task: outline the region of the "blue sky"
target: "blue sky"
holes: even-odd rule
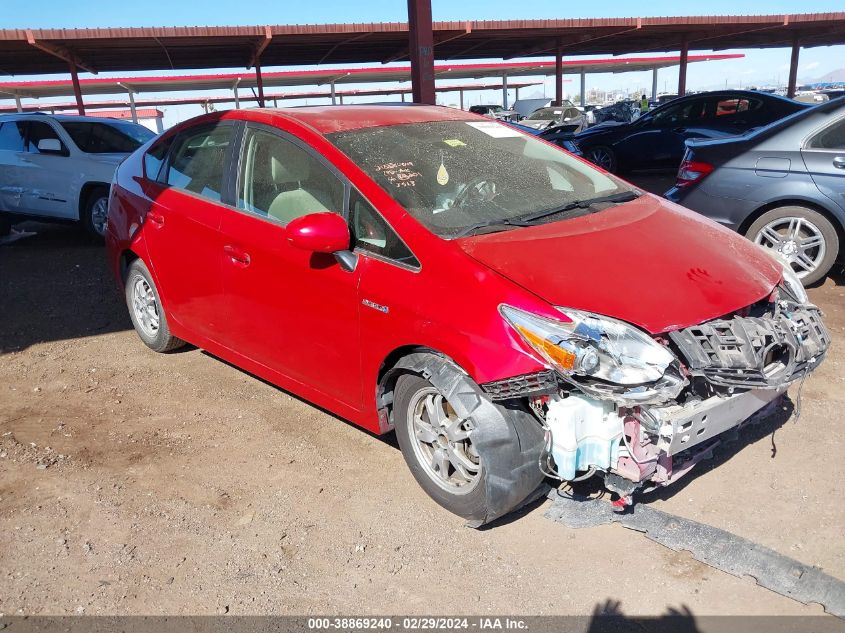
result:
[[[174,0],[145,0],[141,2],[106,0],[87,0],[78,4],[62,0],[3,0],[0,4],[0,28],[73,28],[123,26],[171,26],[406,21],[407,17],[406,0],[321,0],[317,2],[303,2],[256,0],[203,0],[199,3]],[[709,0],[705,3],[680,3],[675,0],[651,0],[641,3],[612,1],[598,2],[515,2],[511,0],[431,0],[434,20],[499,19],[522,19],[719,14],[776,14],[796,12],[829,12],[845,10],[844,0],[814,0],[798,4],[793,0],[746,1]],[[786,80],[789,58],[788,49],[729,51],[745,53],[746,58],[739,61],[703,63],[689,66],[688,85],[691,90],[782,83]],[[809,81],[845,66],[845,45],[802,50],[799,68],[799,81]],[[622,75],[589,75],[587,86],[608,89],[650,87],[650,73],[629,73]],[[200,113],[199,106],[168,108],[166,124]],[[660,70],[659,90],[673,90],[677,83],[677,69]],[[501,100],[498,90],[468,94],[467,104]],[[522,96],[542,95],[545,86],[523,90]],[[567,91],[577,90],[577,79],[564,85]],[[444,95],[445,103],[456,102],[456,95]],[[551,79],[545,85],[546,95],[553,91]]]

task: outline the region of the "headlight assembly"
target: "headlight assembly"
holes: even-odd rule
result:
[[[642,403],[675,397],[686,382],[675,372],[669,370],[677,359],[668,349],[637,328],[614,319],[570,308],[557,308],[569,321],[546,318],[506,305],[501,305],[501,314],[520,335],[524,341],[554,368],[560,376],[595,396],[630,403]]]

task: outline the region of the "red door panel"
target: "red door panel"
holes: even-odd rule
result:
[[[221,312],[223,301],[223,288],[220,276],[220,266],[223,246],[219,230],[221,219],[222,206],[200,197],[154,183],[146,183],[147,194],[153,201],[144,223],[143,231],[160,294],[169,318],[189,331],[202,337],[216,339],[224,316]]]
[[[359,409],[362,401],[360,369],[358,293],[359,272],[345,272],[331,255],[307,252],[290,246],[286,240],[284,227],[266,219],[230,209],[225,209],[221,227],[222,278],[226,297],[225,345],[235,352],[318,389],[330,397]]]

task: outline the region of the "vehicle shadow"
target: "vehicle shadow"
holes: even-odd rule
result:
[[[72,339],[131,329],[131,322],[121,296],[116,290],[107,266],[104,247],[91,241],[74,227],[27,222],[17,226],[18,230],[33,231],[37,234],[0,247],[0,354],[20,351],[38,343]]]
[[[688,606],[682,604],[680,608],[668,607],[666,613],[658,616],[640,617],[625,616],[621,608],[621,602],[609,599],[602,603],[596,604],[585,633],[640,633],[644,632],[653,633],[695,633],[699,631],[694,614]]]

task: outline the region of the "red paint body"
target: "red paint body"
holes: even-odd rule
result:
[[[370,126],[441,120],[485,120],[460,111],[434,107],[365,107],[345,106],[274,110],[241,110],[202,116],[168,131],[166,137],[192,125],[217,119],[256,121],[288,131],[323,155],[377,208],[419,260],[421,270],[411,270],[362,253],[353,272],[342,269],[332,255],[301,250],[289,242],[286,228],[225,206],[144,179],[142,147],[119,167],[112,191],[107,237],[110,263],[121,288],[124,257],[131,253],[145,261],[152,274],[173,334],[373,431],[379,431],[376,394],[379,373],[398,350],[425,346],[451,358],[479,383],[537,371],[545,365],[504,322],[497,309],[504,303],[542,315],[562,318],[553,306],[579,308],[625,320],[655,334],[723,315],[766,297],[780,280],[779,267],[745,239],[651,194],[596,214],[539,226],[449,241],[431,233],[324,137],[324,133]],[[371,308],[372,304],[389,307],[389,312]]]

